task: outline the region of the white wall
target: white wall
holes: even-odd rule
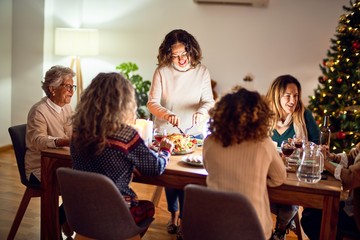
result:
[[[6,145],[9,141],[7,130],[11,123],[11,45],[12,23],[11,19],[12,17],[12,0],[0,0],[0,32],[1,30],[0,39],[0,100],[1,104],[0,125],[0,146]]]
[[[44,0],[34,0],[30,1],[26,0],[13,0],[12,29],[12,39],[11,76],[12,80],[11,103],[11,121],[12,125],[26,123],[27,117],[27,113],[33,104],[40,99],[42,92],[41,85],[43,70],[43,56],[44,34]]]
[[[217,91],[223,93],[236,84],[243,83],[243,77],[249,73],[255,76],[254,82],[247,87],[252,87],[262,93],[266,93],[271,81],[279,75],[288,73],[292,74],[300,80],[304,88],[303,97],[306,103],[316,87],[320,73],[319,64],[325,56],[330,43],[330,38],[334,36],[339,17],[343,13],[342,6],[345,2],[336,0],[271,0],[268,8],[259,8],[229,5],[199,5],[190,0],[144,0],[130,1],[108,0],[100,2],[93,0],[84,0],[80,4],[68,8],[72,0],[54,0],[55,14],[54,27],[71,27],[98,28],[100,32],[100,55],[96,58],[83,58],[82,63],[86,85],[98,71],[113,71],[116,65],[124,61],[134,61],[139,65],[141,74],[147,79],[151,79],[156,65],[157,49],[167,32],[176,28],[182,28],[187,30],[197,38],[203,50],[204,57],[203,62],[209,69],[212,76],[218,83]],[[55,57],[55,61],[66,65],[71,60]]]
[[[45,28],[44,39],[44,52],[40,54],[44,61],[26,56],[26,60],[42,65],[42,76],[37,75],[33,72],[24,73],[25,78],[27,74],[32,84],[32,89],[16,89],[24,94],[30,94],[28,101],[36,102],[42,95],[39,82],[45,71],[55,64],[70,65],[70,57],[53,56],[53,36],[55,27],[69,27],[98,28],[100,33],[100,54],[96,57],[82,57],[82,68],[85,87],[99,71],[115,71],[115,66],[125,61],[133,61],[139,65],[139,74],[150,81],[155,68],[158,47],[166,34],[176,28],[182,28],[193,34],[198,40],[202,48],[204,57],[203,62],[209,69],[213,79],[218,82],[217,89],[219,93],[224,93],[237,84],[243,84],[243,77],[249,73],[255,76],[254,82],[248,86],[264,94],[274,78],[282,74],[292,74],[299,79],[303,87],[303,98],[306,102],[318,84],[318,77],[321,73],[319,67],[330,45],[330,38],[334,37],[339,18],[343,11],[342,6],[349,4],[348,1],[330,0],[270,0],[268,7],[262,8],[228,5],[200,5],[189,0],[45,0],[45,24],[39,27]],[[12,115],[11,123],[17,122],[27,113],[24,108],[18,113],[19,109],[12,107],[11,111]],[[29,38],[24,43],[38,47],[38,43]],[[0,140],[0,146],[6,144]],[[76,102],[74,97],[73,106]],[[21,87],[15,84],[16,88]]]

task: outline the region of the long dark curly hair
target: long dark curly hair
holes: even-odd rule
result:
[[[270,108],[267,99],[255,91],[248,91],[247,89],[237,86],[231,90],[232,91],[221,98],[209,112],[210,116],[209,127],[209,131],[212,137],[221,142],[224,147],[234,144],[238,144],[244,141],[255,141],[263,139],[270,134],[270,126],[274,114]]]
[[[181,43],[184,44],[187,53],[191,60],[192,67],[197,66],[200,62],[202,58],[202,52],[199,44],[193,35],[184,30],[180,29],[175,29],[168,33],[165,37],[159,48],[157,59],[158,59],[158,64],[160,67],[165,66],[170,66],[172,63],[172,46],[177,43]]]

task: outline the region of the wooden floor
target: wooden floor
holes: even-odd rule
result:
[[[25,187],[21,184],[13,151],[11,150],[0,151],[0,239],[6,239],[24,191]],[[20,226],[15,239],[22,240],[33,240],[40,239],[40,198],[33,198],[30,203]],[[169,216],[164,193],[163,192],[159,205],[156,209],[155,221],[151,225],[147,232],[142,239],[146,240],[176,240],[175,235],[171,235],[166,232],[166,226]],[[150,200],[155,187],[148,185],[134,183],[133,188],[138,195],[140,199],[146,199]],[[288,240],[293,240],[297,239],[296,235],[292,232],[286,236]]]

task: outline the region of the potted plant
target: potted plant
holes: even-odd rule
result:
[[[143,80],[143,77],[138,74],[134,74],[138,69],[138,68],[137,64],[130,62],[125,62],[120,64],[115,68],[118,70],[129,80],[130,80],[133,85],[135,89],[136,98],[138,107],[137,112],[137,117],[140,118],[144,119],[148,119],[150,118],[150,114],[146,106],[148,99],[148,93],[150,88],[151,82],[148,80]]]

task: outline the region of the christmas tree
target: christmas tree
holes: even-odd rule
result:
[[[336,30],[335,37],[330,39],[331,45],[326,57],[320,67],[322,74],[318,79],[320,84],[318,85],[310,99],[308,108],[313,112],[320,127],[323,119],[326,115],[330,116],[331,141],[330,146],[332,152],[340,152],[347,151],[360,141],[360,28],[360,0],[350,1],[350,6],[343,6],[345,13],[341,16]]]

